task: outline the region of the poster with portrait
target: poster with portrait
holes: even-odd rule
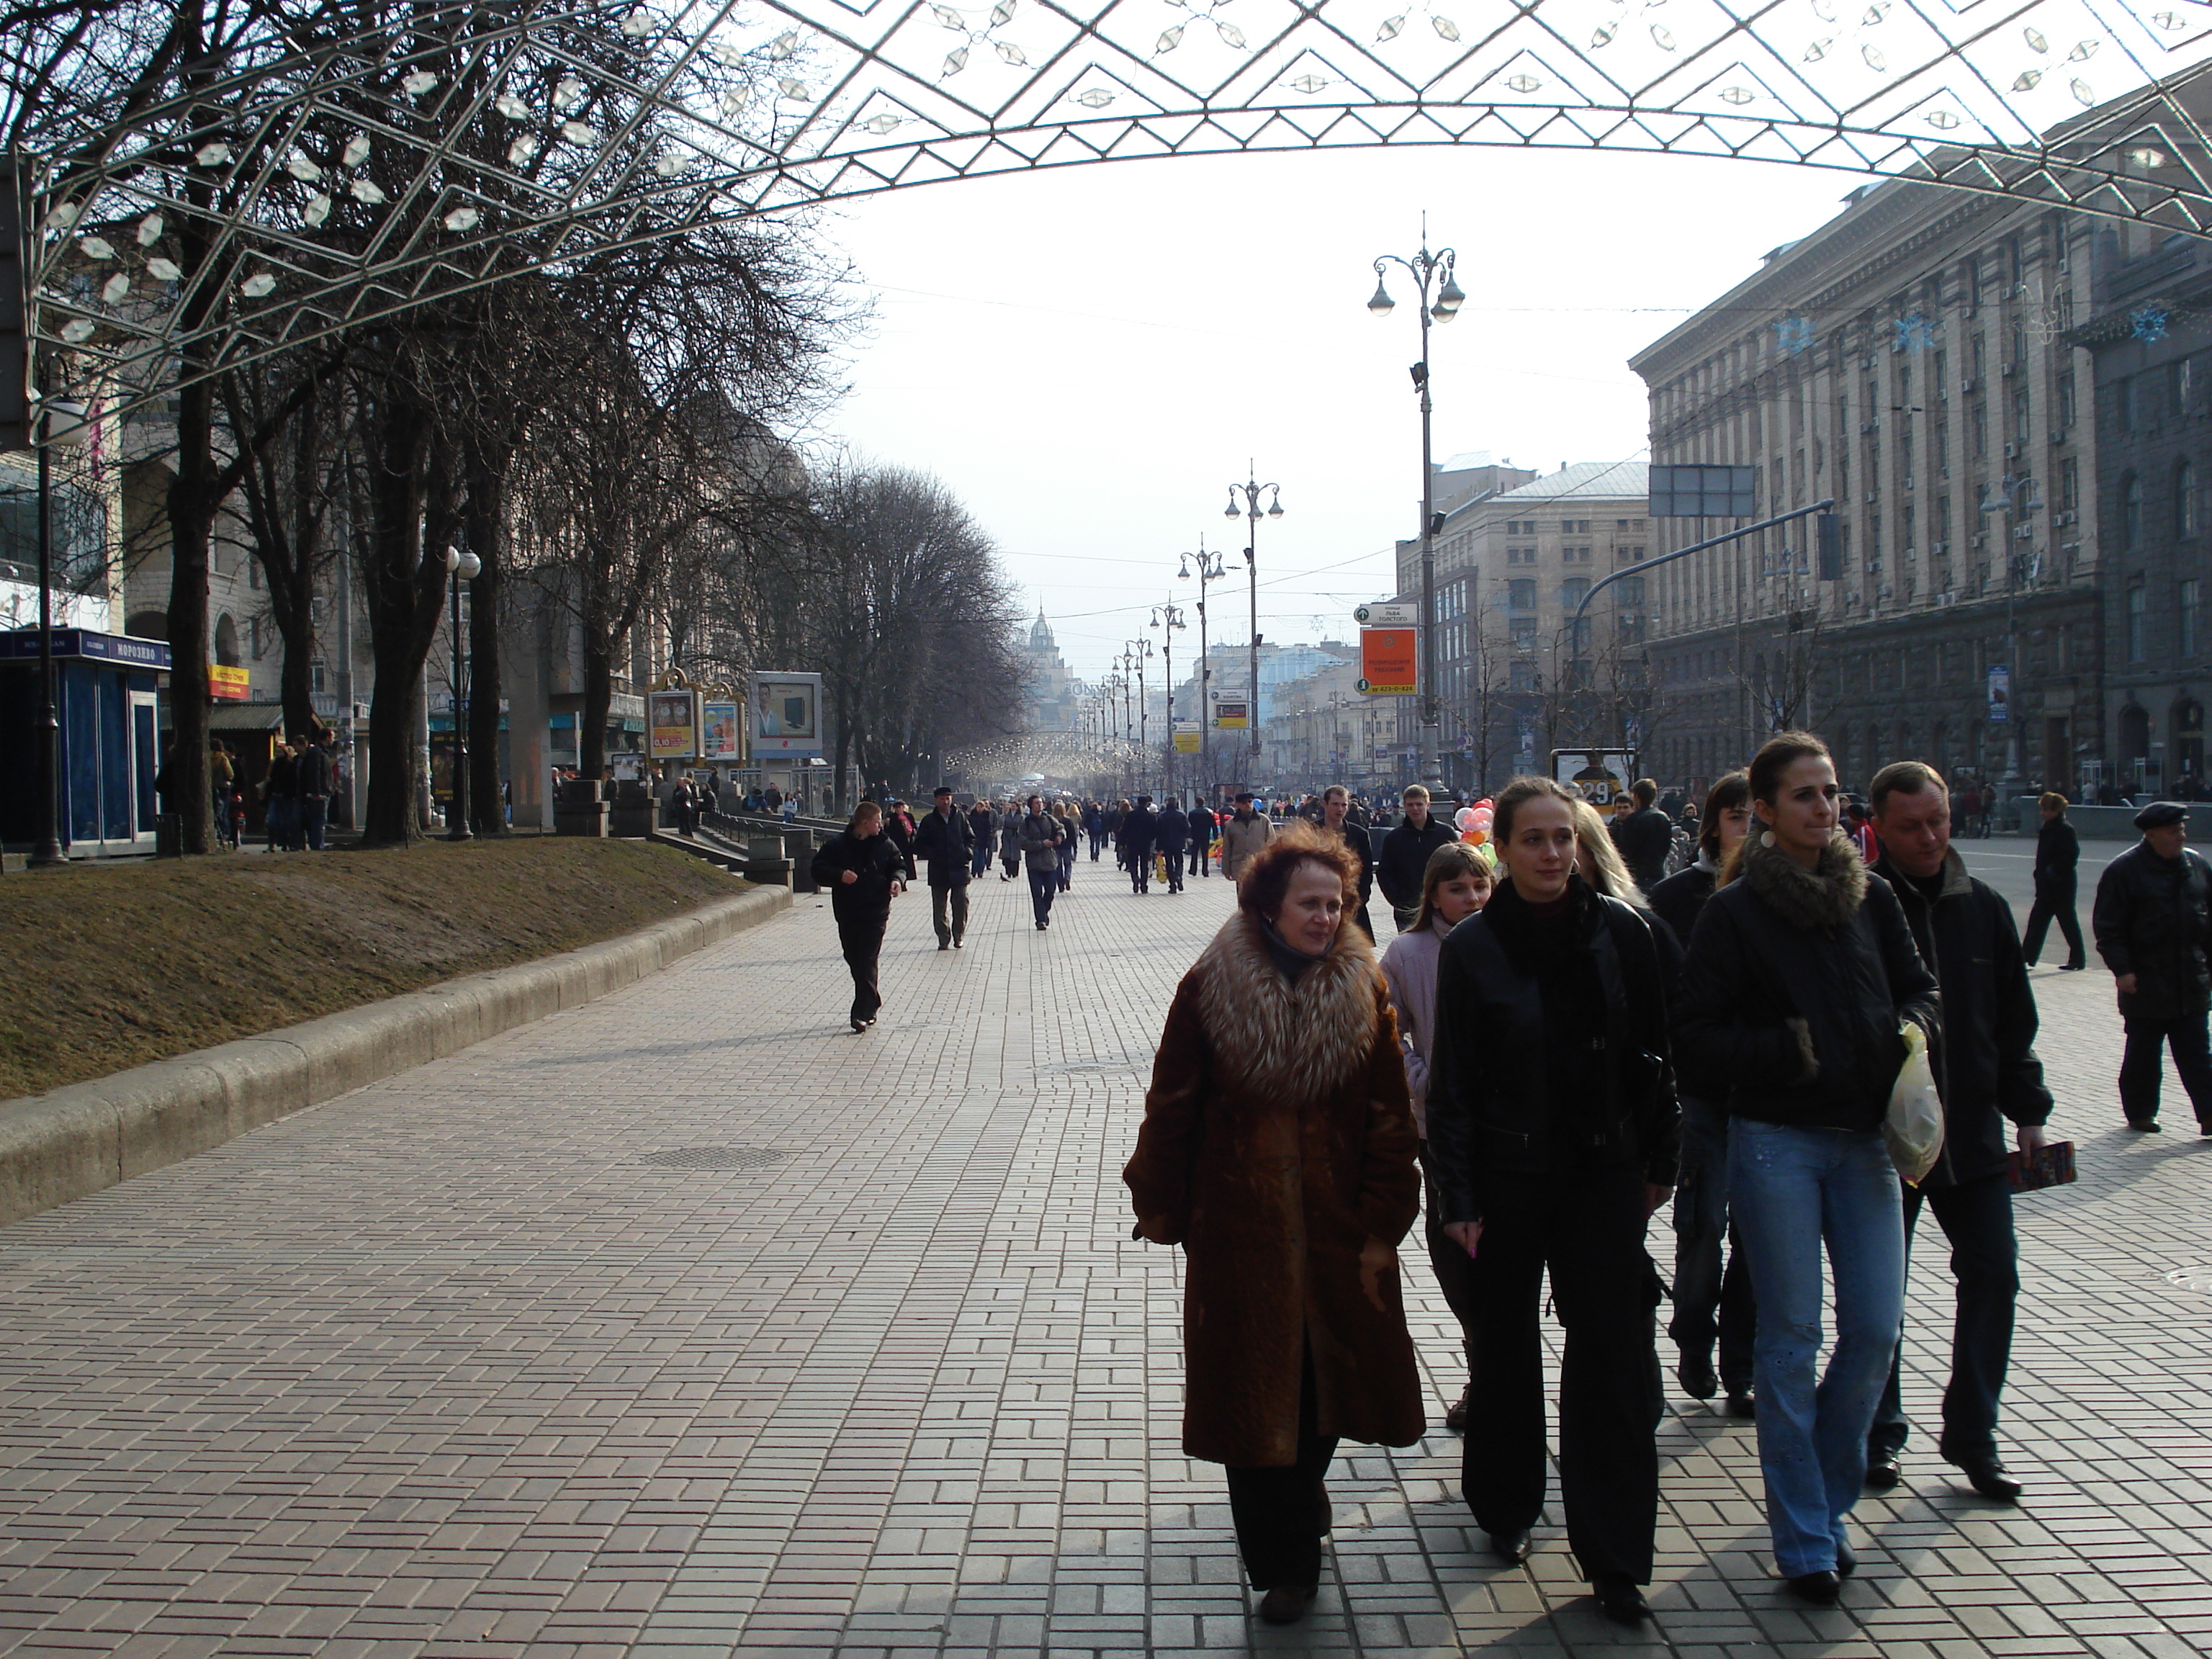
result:
[[[740,732],[740,706],[734,702],[707,700],[702,704],[702,735],[699,758],[705,762],[736,763],[743,758]]]
[[[697,756],[700,734],[699,694],[689,690],[650,691],[647,697],[648,752],[655,761],[690,759]]]
[[[816,673],[763,672],[752,676],[750,690],[752,753],[755,760],[820,758],[824,751],[822,711],[822,677]]]
[[[1605,811],[1626,797],[1635,775],[1636,757],[1632,751],[1621,749],[1552,750],[1553,776],[1557,782],[1577,790],[1590,804]]]

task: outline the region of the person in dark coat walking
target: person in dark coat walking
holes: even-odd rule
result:
[[[1729,1417],[1753,1416],[1756,1304],[1741,1238],[1729,1219],[1727,1182],[1728,1078],[1701,1076],[1692,1067],[1677,1065],[1683,1121],[1680,1182],[1671,1210],[1675,1243],[1673,1312],[1667,1334],[1678,1347],[1677,1380],[1688,1396],[1706,1401],[1721,1390]],[[1723,866],[1748,833],[1750,817],[1748,775],[1739,769],[1723,775],[1710,789],[1703,814],[1691,815],[1700,826],[1698,861],[1663,880],[1649,896],[1651,907],[1686,951]]]
[[[987,872],[996,842],[998,820],[988,802],[980,798],[969,811],[968,817],[971,835],[972,876],[979,879]]]
[[[1085,803],[1083,823],[1088,839],[1090,861],[1098,862],[1107,838],[1109,829],[1105,811],[1099,802],[1094,800]]]
[[[1362,824],[1352,822],[1350,816],[1351,799],[1348,789],[1343,785],[1331,785],[1322,793],[1320,826],[1328,833],[1341,838],[1358,863],[1358,902],[1348,916],[1372,942],[1375,935],[1367,906],[1374,886],[1374,860],[1370,831]]]
[[[817,851],[810,866],[816,884],[830,891],[841,945],[855,986],[849,1020],[857,1033],[875,1024],[882,1002],[878,984],[878,962],[891,901],[902,891],[908,866],[883,830],[882,811],[873,802],[862,800],[846,829]]]
[[[1182,892],[1184,880],[1183,854],[1189,835],[1189,823],[1176,797],[1170,797],[1155,825],[1154,847],[1164,859],[1169,892]]]
[[[1606,1616],[1626,1624],[1648,1619],[1658,1497],[1652,1312],[1656,1290],[1644,1245],[1646,1222],[1675,1183],[1680,1122],[1669,1058],[1664,975],[1653,928],[1626,904],[1599,893],[1576,874],[1576,795],[1547,778],[1513,781],[1495,799],[1496,848],[1506,878],[1484,909],[1453,927],[1438,951],[1425,1147],[1444,1233],[1474,1258],[1476,1331],[1462,1474],[1465,1498],[1495,1554],[1512,1563],[1526,1559],[1547,1486],[1541,1289],[1547,1268],[1566,1340],[1560,1382],[1559,1464],[1571,1547]]]
[[[1755,826],[1699,916],[1686,960],[1673,1029],[1681,1064],[1697,1077],[1729,1080],[1729,1197],[1753,1273],[1759,1313],[1755,1344],[1758,1432],[1768,1521],[1777,1561],[1793,1594],[1818,1606],[1834,1606],[1855,1564],[1845,1522],[1863,1487],[1867,1437],[1887,1381],[1903,1312],[1905,1261],[1899,1179],[1881,1133],[1889,1097],[1908,1053],[1903,1026],[1936,1030],[1941,999],[1893,890],[1867,870],[1840,823],[1840,791],[1826,744],[1795,731],[1769,738],[1748,768]],[[1817,1374],[1827,1293],[1832,1285],[1833,1337],[1825,1374]]]
[[[1903,1196],[1907,1256],[1923,1206],[1932,1208],[1948,1241],[1957,1285],[1950,1378],[1943,1397],[1939,1455],[1961,1470],[1984,1497],[2012,1502],[2022,1489],[2002,1465],[1996,1436],[1998,1401],[2008,1368],[2019,1284],[2005,1119],[2024,1152],[2043,1146],[2052,1102],[2033,1048],[2039,1018],[2010,904],[1970,874],[1952,844],[1948,793],[1942,778],[1920,762],[1886,765],[1869,782],[1869,804],[1885,852],[1876,871],[1895,891],[1923,960],[1935,967],[1943,1016],[1931,1044],[1931,1060],[1943,1107],[1945,1140],[1935,1167]],[[1867,1485],[1878,1491],[1895,1486],[1909,1427],[1901,1405],[1901,1345],[1869,1439]]]
[[[1215,825],[1214,813],[1200,800],[1196,799],[1187,815],[1189,826],[1189,872],[1210,877],[1211,849]]]
[[[2212,1047],[2208,1042],[2208,1007],[2212,1007],[2212,971],[2207,963],[2208,910],[2212,910],[2212,866],[2186,844],[2187,809],[2176,802],[2156,802],[2133,819],[2143,840],[2108,864],[2100,879],[2092,914],[2097,951],[2115,975],[2126,1042],[2117,1087],[2128,1127],[2148,1132],[2158,1131],[2162,1049],[2169,1048],[2202,1132],[2212,1136]]]
[[[968,819],[955,810],[951,787],[941,784],[934,793],[933,811],[916,826],[915,855],[928,862],[933,920],[940,951],[963,947],[969,914],[969,884],[973,873],[973,831]]]
[[[1029,796],[1026,812],[1020,820],[1017,834],[1018,844],[1026,868],[1032,899],[1035,926],[1039,932],[1048,930],[1052,903],[1060,881],[1060,852],[1067,833],[1062,819],[1046,811],[1042,795]]]
[[[1665,878],[1667,860],[1673,847],[1674,824],[1655,805],[1658,792],[1655,781],[1647,778],[1636,781],[1630,788],[1636,809],[1611,825],[1611,837],[1636,882],[1647,894]]]
[[[2051,921],[2055,919],[2069,949],[2062,971],[2079,971],[2087,967],[2083,939],[2077,913],[2077,872],[2081,847],[2075,831],[2064,815],[2068,803],[2063,793],[2045,793],[2038,802],[2042,818],[2033,868],[2033,901],[2022,944],[2027,965],[2035,966]]]
[[[1422,901],[1423,886],[1429,860],[1437,848],[1457,840],[1458,833],[1451,824],[1431,815],[1429,791],[1417,783],[1403,791],[1404,820],[1387,833],[1374,864],[1374,878],[1391,908],[1397,929],[1401,934],[1413,927]]]
[[[1148,894],[1157,820],[1149,794],[1139,794],[1133,805],[1121,813],[1116,837],[1117,855],[1128,870],[1134,894]]]

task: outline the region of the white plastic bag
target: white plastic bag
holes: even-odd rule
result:
[[[1908,1053],[1893,1089],[1883,1126],[1884,1141],[1902,1180],[1916,1187],[1936,1162],[1944,1143],[1943,1111],[1929,1060],[1926,1034],[1918,1024],[1908,1022],[1899,1029]]]

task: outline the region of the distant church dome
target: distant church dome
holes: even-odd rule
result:
[[[1055,639],[1041,608],[1032,629],[1030,643],[1031,651],[1048,652],[1056,649]]]

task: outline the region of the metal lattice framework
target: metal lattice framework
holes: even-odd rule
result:
[[[90,27],[30,30],[4,64],[13,127],[32,149],[46,234],[38,252],[40,338],[84,355],[144,395],[508,276],[818,202],[1009,171],[1185,155],[1423,144],[1594,149],[1727,156],[1904,177],[2212,234],[2205,130],[2212,7],[2194,0],[995,0],[986,10],[920,0],[648,0],[642,4],[266,0],[225,15],[228,34],[163,58],[193,0],[87,0]]]

